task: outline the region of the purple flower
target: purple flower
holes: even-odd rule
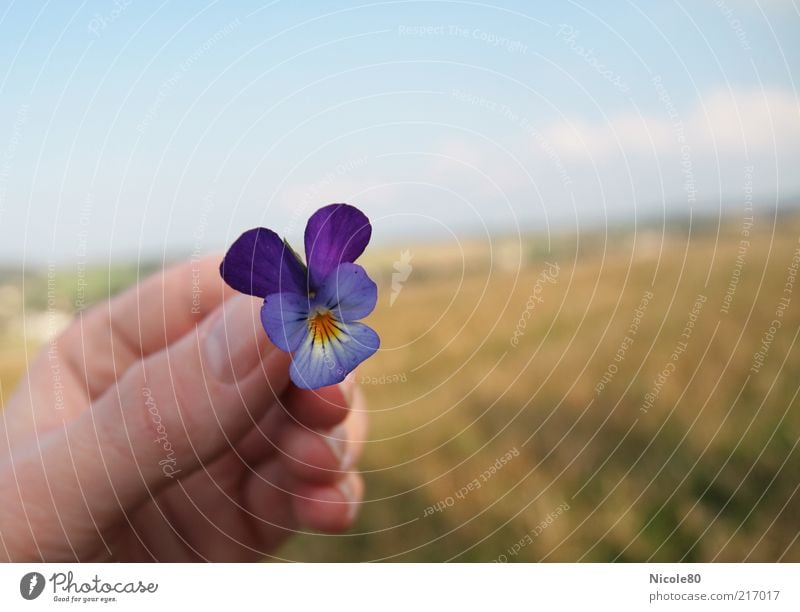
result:
[[[289,376],[298,387],[312,389],[341,382],[356,366],[377,351],[380,341],[376,331],[357,321],[373,311],[377,301],[377,287],[362,267],[353,263],[363,252],[371,236],[371,226],[367,217],[355,207],[345,204],[331,204],[316,211],[308,221],[304,237],[307,266],[286,242],[270,229],[256,228],[243,233],[229,249],[220,265],[220,274],[227,284],[240,292],[264,298],[261,314],[262,323],[272,343],[283,351],[293,353]]]

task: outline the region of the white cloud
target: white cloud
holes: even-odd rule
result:
[[[794,156],[800,154],[800,107],[793,95],[782,91],[742,91],[738,92],[716,91],[702,97],[687,114],[670,117],[667,110],[661,115],[642,115],[632,112],[612,116],[606,124],[591,123],[581,119],[561,121],[543,128],[542,132],[563,158],[571,160],[601,158],[616,154],[634,156],[642,154],[669,155],[679,152],[684,141],[695,151],[708,157],[736,155],[761,156]]]

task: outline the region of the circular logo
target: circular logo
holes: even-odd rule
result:
[[[35,572],[30,572],[23,576],[20,582],[20,593],[23,598],[27,600],[34,600],[42,594],[45,586],[45,578],[41,573]]]

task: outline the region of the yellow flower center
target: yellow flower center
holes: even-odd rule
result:
[[[332,311],[325,309],[321,309],[313,313],[309,318],[309,327],[313,344],[321,344],[328,343],[335,339],[337,339],[342,335],[343,331],[338,322],[334,317]]]

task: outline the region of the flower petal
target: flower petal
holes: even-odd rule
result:
[[[309,332],[308,317],[310,306],[309,297],[293,293],[277,293],[266,296],[261,311],[261,322],[272,343],[281,350],[291,352],[299,347]]]
[[[317,287],[331,271],[342,263],[355,261],[363,252],[370,239],[372,229],[368,219],[360,210],[347,204],[331,204],[320,209],[310,217],[305,232],[305,245],[306,257],[312,287]]]
[[[305,295],[307,291],[306,273],[301,262],[293,252],[274,231],[264,228],[255,228],[244,233],[231,245],[220,266],[220,273],[226,283],[238,291],[260,297],[265,297],[270,294],[284,292],[298,293]]]
[[[366,325],[359,323],[337,323],[338,332],[334,335],[323,338],[308,333],[294,353],[289,375],[296,386],[306,389],[313,389],[339,383],[360,363],[375,353],[379,347],[380,341],[376,332]]]
[[[337,267],[327,275],[318,288],[314,302],[333,311],[335,316],[339,321],[348,322],[354,321],[364,317],[374,310],[377,300],[377,287],[361,266],[351,263],[344,263]]]

